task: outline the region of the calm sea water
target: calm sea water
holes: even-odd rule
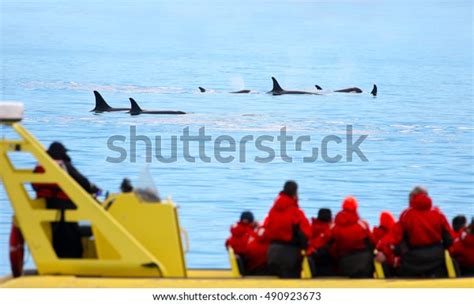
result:
[[[97,3],[93,1],[23,1],[1,0],[1,100],[22,100],[27,108],[24,125],[46,145],[57,139],[69,146],[75,165],[103,189],[116,192],[122,178],[129,177],[136,181],[140,171],[146,166],[144,148],[138,145],[138,162],[109,163],[105,158],[118,155],[107,148],[107,139],[113,135],[129,136],[130,126],[136,126],[138,135],[163,136],[164,156],[169,154],[171,135],[180,136],[186,126],[194,136],[202,126],[210,136],[230,135],[237,140],[246,135],[276,135],[283,126],[294,136],[310,135],[316,148],[325,135],[343,136],[343,145],[331,144],[330,155],[344,151],[346,125],[353,125],[355,139],[360,135],[369,135],[360,147],[369,161],[363,163],[355,154],[353,162],[326,163],[321,160],[303,164],[303,153],[289,149],[294,158],[291,164],[278,158],[267,164],[256,163],[252,158],[267,155],[249,144],[245,162],[217,163],[185,162],[180,151],[177,162],[169,164],[154,161],[148,165],[162,196],[171,196],[179,205],[180,222],[189,232],[191,249],[186,258],[189,267],[229,267],[223,244],[230,226],[244,209],[252,210],[258,219],[263,219],[285,180],[294,178],[300,185],[300,203],[309,217],[323,206],[337,210],[344,196],[351,194],[359,199],[361,216],[374,225],[381,210],[390,210],[397,216],[406,205],[407,193],[416,183],[427,186],[434,201],[450,218],[460,213],[472,216],[474,212],[472,49],[472,1],[214,1],[203,3],[172,1],[125,1]],[[124,113],[92,114],[94,89],[98,89],[114,107],[128,106],[128,97],[133,97],[147,109],[177,109],[192,113],[184,116],[130,116]],[[263,93],[271,89],[271,76],[277,77],[284,88],[312,90],[315,83],[329,90],[358,85],[365,94],[328,94],[324,96],[271,96]],[[0,274],[9,273],[7,244],[11,218],[11,209],[4,190],[0,187]],[[225,92],[243,88],[255,90],[260,94],[232,95]],[[379,88],[379,96],[373,99],[368,93],[375,82]],[[209,94],[199,94],[198,85],[213,89]],[[191,145],[191,152],[197,154],[196,146]],[[210,145],[205,152],[213,156]],[[35,267],[30,257],[28,267]]]

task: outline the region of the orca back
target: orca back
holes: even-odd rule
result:
[[[278,93],[284,91],[279,84],[275,77],[272,77],[273,87],[271,91],[270,92],[274,93]]]
[[[372,94],[374,97],[377,96],[377,85],[375,84],[374,83],[373,88],[370,94]]]
[[[95,108],[90,111],[93,112],[100,112],[109,111],[112,107],[108,105],[104,98],[103,98],[99,92],[94,90],[95,100]]]
[[[138,115],[143,112],[143,111],[138,104],[133,98],[129,98],[131,104],[131,108],[130,113],[132,115]]]

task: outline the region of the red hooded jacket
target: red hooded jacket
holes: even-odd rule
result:
[[[376,243],[380,240],[387,234],[390,232],[395,223],[395,220],[393,216],[390,212],[384,211],[382,211],[380,217],[380,222],[379,226],[375,226],[373,229],[373,233],[374,239]]]
[[[368,223],[360,219],[357,213],[357,203],[355,199],[351,197],[345,199],[343,206],[343,210],[338,213],[335,218],[335,224],[332,229],[332,238],[333,242],[331,250],[331,253],[338,258],[339,258],[354,252],[366,249],[368,244],[375,245],[373,237]]]
[[[293,228],[296,224],[309,241],[311,237],[311,227],[304,213],[299,207],[296,199],[281,192],[275,201],[273,206],[270,210],[264,224],[265,230],[265,238],[271,241],[291,242],[293,238]]]
[[[321,221],[316,218],[313,218],[311,227],[312,231],[312,237],[309,243],[308,255],[312,254],[315,251],[323,247],[328,243],[331,238],[331,232],[332,222],[325,222]]]
[[[440,243],[443,239],[443,231],[451,235],[452,230],[444,214],[437,208],[432,206],[432,201],[430,197],[423,193],[414,196],[410,204],[409,208],[402,212],[399,222],[394,230],[394,240],[396,244],[400,243],[403,240],[405,233],[408,237],[408,242],[410,246],[428,246]]]
[[[243,255],[246,262],[246,267],[248,271],[252,271],[258,269],[264,268],[267,263],[267,254],[269,243],[261,236],[264,231],[263,227],[259,227],[254,235],[250,235],[246,249]]]
[[[225,245],[226,247],[230,247],[234,250],[235,254],[241,255],[245,253],[247,246],[250,237],[256,235],[254,231],[254,227],[250,224],[242,222],[238,222],[230,227],[231,236],[226,240]]]
[[[450,252],[453,258],[455,258],[462,268],[463,267],[470,268],[474,268],[474,234],[467,232],[464,227],[460,232],[459,236],[454,242],[451,248],[450,247]]]
[[[395,221],[393,215],[389,212],[383,211],[380,216],[380,225],[373,228],[373,234],[376,246],[376,249],[384,254],[386,258],[386,263],[391,267],[398,267],[399,258],[395,256],[394,250],[395,246],[394,245],[393,230],[395,226]]]

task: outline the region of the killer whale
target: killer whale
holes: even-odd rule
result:
[[[363,92],[362,89],[361,89],[357,87],[351,87],[349,88],[342,89],[336,90],[332,91],[334,92],[345,93],[361,93]],[[319,85],[315,85],[316,89],[319,90],[324,90]]]
[[[133,98],[129,98],[131,104],[131,108],[129,113],[132,115],[149,114],[162,114],[177,115],[186,114],[185,112],[181,111],[161,110],[162,111],[156,110],[142,110],[138,104]]]
[[[95,96],[95,108],[90,111],[91,112],[99,113],[106,112],[126,111],[130,111],[130,108],[114,108],[109,105],[108,104],[98,91],[93,90],[93,92]]]
[[[234,94],[244,94],[251,93],[251,90],[245,89],[242,90],[229,92],[229,93]],[[201,93],[205,93],[207,91],[206,89],[202,87],[198,87],[198,89],[199,89]]]
[[[374,97],[377,96],[377,85],[375,84],[374,83],[373,88],[370,94],[372,94]]]
[[[251,90],[245,89],[242,90],[229,92],[229,93],[234,94],[247,94],[251,92]]]
[[[336,90],[333,92],[346,93],[361,93],[363,92],[362,89],[361,89],[357,87],[352,87],[348,88]]]
[[[273,87],[271,91],[267,92],[269,94],[276,95],[295,94],[318,95],[322,95],[320,93],[304,91],[292,90],[286,90],[282,89],[275,77],[272,77],[273,85]]]

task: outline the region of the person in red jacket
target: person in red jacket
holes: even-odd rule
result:
[[[231,226],[230,233],[231,231],[231,236],[226,240],[225,244],[226,248],[231,247],[236,255],[237,255],[242,259],[243,265],[242,271],[244,275],[263,275],[267,273],[266,268],[266,258],[268,245],[258,233],[259,229],[258,224],[254,219],[253,213],[249,211],[245,211],[241,214],[240,221]]]
[[[373,229],[373,233],[374,239],[376,243],[390,232],[395,223],[395,220],[393,216],[390,212],[386,211],[382,211],[380,215],[380,217],[379,222],[380,220],[379,226],[374,226]]]
[[[255,234],[254,230],[256,226],[252,212],[248,211],[245,211],[241,213],[240,221],[232,225],[230,229],[231,235],[226,241],[225,244],[226,248],[231,247],[236,255],[241,255],[245,252],[249,239],[251,235]]]
[[[297,184],[293,181],[287,181],[271,208],[264,224],[264,236],[270,243],[268,250],[268,268],[271,273],[282,278],[300,278],[302,257],[301,251],[307,249],[308,241],[311,237],[311,227],[304,213],[298,206],[297,189]]]
[[[312,218],[312,236],[309,245],[308,254],[311,258],[312,270],[313,277],[326,276],[331,276],[335,275],[334,262],[329,252],[329,242],[331,238],[331,229],[333,225],[331,209],[321,208],[318,212],[318,218]]]
[[[336,216],[334,225],[332,229],[332,246],[331,251],[337,260],[339,273],[344,276],[359,278],[365,277],[368,278],[373,277],[373,256],[374,240],[368,223],[360,219],[357,212],[358,204],[354,197],[349,196],[344,199],[342,206],[342,210]]]
[[[251,235],[249,238],[246,249],[244,253],[245,275],[268,275],[269,273],[267,266],[267,257],[269,242],[263,237],[264,229],[262,226],[256,227],[256,233]]]
[[[450,249],[451,256],[456,260],[460,268],[461,276],[465,276],[474,277],[474,218],[468,227],[461,229],[459,236],[454,242]]]
[[[380,217],[380,225],[373,228],[373,234],[376,246],[377,252],[376,260],[382,263],[386,277],[390,277],[395,276],[398,266],[399,262],[399,258],[395,255],[393,242],[393,228],[395,225],[395,220],[392,214],[387,211],[382,211]]]
[[[394,229],[394,243],[398,245],[401,258],[400,275],[407,277],[445,277],[447,274],[444,259],[444,249],[449,247],[452,242],[452,233],[451,228],[444,214],[437,208],[432,206],[432,201],[426,190],[418,191],[421,187],[416,187],[410,195],[409,208],[403,211],[400,217],[399,221]]]
[[[51,183],[32,183],[32,186],[36,193],[37,197],[45,199],[47,209],[60,209],[60,217],[59,221],[51,223],[52,233],[52,241],[54,250],[59,258],[81,258],[83,253],[80,228],[78,222],[65,222],[65,210],[78,208],[76,206],[57,184]],[[86,191],[91,194],[98,194],[101,190],[92,183],[77,170],[73,165],[64,145],[58,142],[53,142],[49,147],[47,151],[50,157],[64,170]],[[38,173],[46,172],[42,166],[37,165],[33,172]]]

